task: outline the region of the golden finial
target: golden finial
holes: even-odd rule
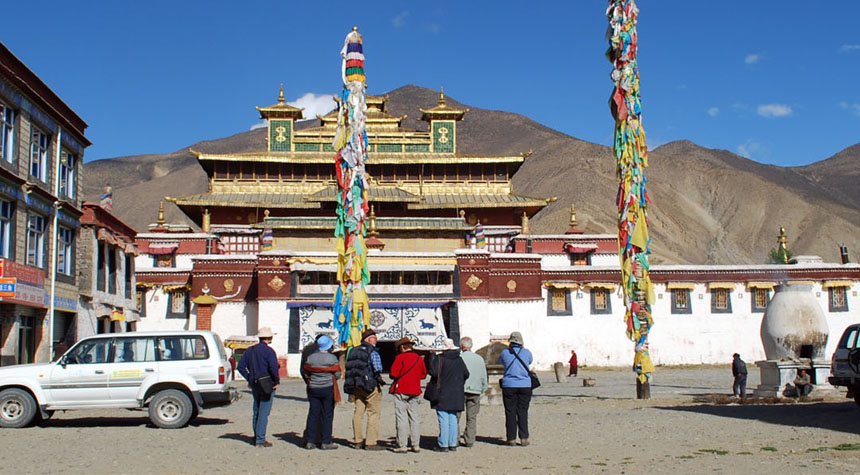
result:
[[[524,234],[530,234],[529,218],[528,217],[525,211],[524,210],[521,220],[521,233]]]
[[[280,89],[278,98],[278,102],[279,104],[283,104],[285,102],[284,89],[284,85],[282,82],[280,85]]]
[[[371,208],[369,218],[369,234],[373,237],[378,235],[376,224],[375,206],[371,204]]]
[[[211,228],[211,215],[208,208],[204,208],[204,212],[202,218],[202,224],[201,228],[204,233],[209,233]]]
[[[465,210],[460,209],[459,214],[460,218],[465,218]]]
[[[570,220],[569,224],[572,228],[577,226],[576,213],[575,204],[571,204],[570,213]]]
[[[446,104],[446,102],[444,92],[444,87],[440,87],[440,95],[438,105],[441,106],[445,106]]]
[[[358,31],[358,27],[357,26],[353,26],[352,31],[356,32]]]
[[[265,209],[264,212],[264,219],[269,217],[270,213],[271,212],[267,209]]]
[[[157,222],[158,225],[164,225],[165,223],[164,203],[163,199],[160,203]]]
[[[778,256],[782,259],[784,264],[788,264],[788,260],[789,258],[787,248],[787,241],[786,232],[784,226],[780,226],[778,240]]]

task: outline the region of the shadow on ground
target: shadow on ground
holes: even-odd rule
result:
[[[767,423],[796,427],[805,427],[818,428],[843,432],[853,434],[860,434],[860,410],[854,402],[819,402],[804,404],[738,405],[706,405],[667,407],[655,407],[660,410],[685,412],[747,420],[755,420]]]
[[[83,418],[57,419],[51,419],[46,421],[42,421],[39,425],[43,427],[60,428],[80,428],[113,427],[131,427],[146,426],[152,428],[157,428],[145,417],[85,417]],[[190,421],[188,425],[195,427],[213,425],[223,425],[230,422],[226,419],[205,418],[199,417]]]

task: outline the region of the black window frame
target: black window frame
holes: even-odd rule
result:
[[[189,292],[186,290],[175,290],[167,292],[168,298],[166,313],[166,318],[171,319],[189,319],[190,315],[189,308],[190,299],[189,298]],[[173,301],[179,293],[182,293],[185,304],[184,312],[173,312]]]
[[[751,313],[763,313],[765,312],[770,299],[770,295],[771,289],[758,287],[760,288],[753,288],[750,294],[751,298]],[[758,306],[756,302],[756,294],[760,291],[765,291],[765,305],[761,307]]]
[[[569,289],[547,288],[547,316],[573,316],[572,308],[571,290]],[[553,307],[553,293],[556,291],[564,291],[565,306],[565,310],[555,310]]]
[[[848,287],[838,286],[828,288],[828,307],[830,312],[849,312],[848,297]],[[838,306],[834,305],[834,290],[837,289],[841,290],[843,294],[844,306]]]
[[[692,314],[692,310],[691,289],[670,289],[671,301],[671,314],[687,315]],[[677,295],[682,292],[686,298],[687,304],[686,308],[678,307],[678,302]]]
[[[711,313],[716,313],[721,314],[732,313],[732,290],[724,288],[710,288],[711,300]],[[726,291],[726,308],[719,308],[716,306],[717,302],[716,296],[717,292],[721,292],[722,291]]]
[[[590,292],[590,300],[591,314],[598,315],[612,314],[611,295],[611,291],[605,288],[593,287]],[[606,309],[598,309],[596,306],[596,292],[606,292]]]

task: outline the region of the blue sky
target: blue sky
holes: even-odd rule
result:
[[[565,2],[459,1],[416,2],[156,1],[14,2],[3,6],[4,18],[0,31],[1,40],[89,123],[87,160],[138,154],[171,152],[201,140],[219,138],[248,130],[258,122],[254,107],[273,104],[280,82],[285,82],[288,101],[298,101],[312,113],[331,104],[329,96],[340,89],[340,50],[345,34],[356,24],[364,35],[369,92],[379,94],[410,83],[434,89],[444,85],[446,93],[472,106],[520,113],[557,130],[588,141],[609,145],[614,127],[606,103],[612,88],[605,54],[605,0],[573,0]],[[726,149],[764,163],[792,166],[823,160],[860,140],[860,96],[855,85],[860,69],[860,40],[850,22],[860,16],[860,4],[853,2],[644,0],[640,2],[640,69],[645,125],[650,149],[672,140],[687,139],[707,147]]]

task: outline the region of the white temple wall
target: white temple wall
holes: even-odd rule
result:
[[[610,294],[611,314],[592,314],[589,290],[571,290],[571,316],[547,316],[547,290],[543,289],[544,300],[515,301],[461,300],[459,304],[460,336],[472,336],[476,350],[487,345],[492,337],[504,337],[517,330],[523,334],[526,348],[532,351],[537,369],[548,370],[555,361],[567,362],[571,349],[576,349],[580,365],[601,366],[632,366],[634,344],[626,338],[623,300],[618,291]],[[671,293],[661,284],[656,285],[657,300],[652,309],[655,325],[649,339],[652,358],[656,365],[702,364],[729,364],[735,351],[748,363],[766,358],[760,336],[761,321],[765,313],[752,312],[750,300],[753,294],[740,282],[731,294],[732,313],[711,313],[711,294],[706,284],[697,284],[690,292],[691,314],[671,314]],[[860,299],[855,295],[860,283],[846,290],[849,312],[830,312],[828,306],[828,291],[816,283],[813,290],[827,318],[830,334],[825,355],[830,358],[843,331],[848,325],[860,322]]]
[[[169,301],[168,294],[164,293],[160,287],[147,289],[145,296],[145,311],[141,314],[140,319],[137,323],[137,331],[165,331],[190,330],[196,328],[196,308],[193,312],[189,312],[189,318],[167,318],[168,303]]]
[[[218,334],[223,341],[232,336],[253,336],[257,334],[257,310],[258,306],[257,302],[218,302],[215,306],[211,319],[212,331]],[[197,307],[195,304],[193,309],[195,316]]]
[[[289,311],[285,300],[262,300],[258,302],[258,309],[257,313],[258,317],[257,324],[258,328],[265,327],[271,328],[274,333],[272,347],[275,351],[278,358],[287,358],[287,367],[289,375],[298,375],[299,365],[299,357],[288,357],[289,321]],[[257,334],[255,328],[253,334]]]

